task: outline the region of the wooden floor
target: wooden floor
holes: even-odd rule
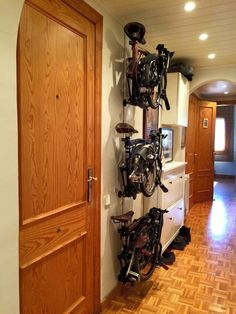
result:
[[[175,251],[176,255],[176,262],[166,271],[163,269],[157,269],[151,279],[134,287],[125,286],[121,285],[118,292],[109,305],[104,309],[102,313],[107,314],[115,313],[124,314],[134,313],[145,314],[158,313],[162,314],[166,313],[194,314],[219,313],[236,314],[236,192],[234,183],[231,179],[224,182],[216,182],[214,200],[213,204],[205,203],[195,205],[188,216],[185,224],[191,227],[192,242],[186,247],[184,251]]]

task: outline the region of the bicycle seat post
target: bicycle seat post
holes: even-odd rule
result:
[[[131,143],[130,142],[130,136],[126,136],[126,137],[122,139],[124,141],[125,147],[125,159],[128,159],[129,158],[130,150]]]

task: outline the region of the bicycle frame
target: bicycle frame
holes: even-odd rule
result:
[[[129,135],[121,139],[123,140],[125,147],[125,159],[120,168],[123,186],[123,191],[119,191],[118,196],[121,197],[133,197],[134,200],[137,194],[143,191],[144,195],[148,197],[151,196],[154,191],[154,185],[150,194],[143,189],[145,177],[149,173],[145,173],[146,167],[150,173],[153,173],[155,184],[155,186],[159,185],[164,192],[168,191],[166,187],[161,183],[162,164],[161,160],[162,148],[162,141],[163,137],[161,129],[159,129],[159,132],[151,130],[150,135],[151,141],[149,142],[143,139],[139,139],[131,140]],[[150,172],[152,168],[154,170]],[[145,169],[142,168],[145,166]]]
[[[140,274],[133,270],[133,266],[135,255],[136,254],[138,249],[140,254],[146,254],[145,248],[148,242],[149,246],[153,247],[158,246],[158,253],[154,262],[153,260],[154,267],[161,266],[168,270],[168,267],[162,263],[161,259],[162,249],[161,239],[161,235],[163,224],[163,218],[164,214],[168,212],[167,210],[162,210],[159,208],[151,208],[147,214],[131,222],[132,221],[121,222],[121,216],[112,216],[111,218],[114,223],[120,223],[122,224],[118,231],[123,244],[121,254],[117,255],[119,260],[121,268],[118,280],[124,283],[129,282],[133,283],[140,280]],[[149,235],[149,237],[142,237],[140,232],[144,227],[148,227],[148,229],[153,231]]]
[[[132,171],[131,170],[129,166],[131,159],[132,159],[135,148],[146,143],[146,141],[142,139],[137,139],[135,142],[131,140],[129,136],[127,136],[121,140],[124,142],[125,150],[125,161],[120,167],[120,168],[124,190],[123,191],[119,191],[118,196],[121,197],[133,197],[135,200],[137,193],[141,193],[141,187],[140,189],[139,183],[141,183],[141,180],[136,182],[132,182],[129,177],[130,177]]]

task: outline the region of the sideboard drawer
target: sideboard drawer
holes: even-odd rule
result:
[[[165,186],[167,187],[168,191],[167,193],[160,191],[159,196],[160,204],[161,208],[165,209],[169,207],[173,204],[179,199],[183,197],[184,189],[184,180],[183,175],[173,175],[172,177],[170,176],[162,181]]]
[[[163,249],[165,250],[173,240],[177,234],[184,222],[184,201],[185,200],[181,199],[168,209],[169,212],[164,215],[164,222],[162,232],[161,241]]]

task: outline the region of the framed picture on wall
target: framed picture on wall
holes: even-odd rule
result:
[[[159,109],[155,109],[149,108],[148,110],[144,110],[143,119],[143,135],[144,139],[148,140],[149,139],[149,135],[151,130],[157,130],[158,128],[158,127]]]
[[[169,128],[162,128],[162,133],[168,136],[164,139],[163,140],[163,152],[164,158],[166,163],[169,162],[173,161],[173,129]]]

